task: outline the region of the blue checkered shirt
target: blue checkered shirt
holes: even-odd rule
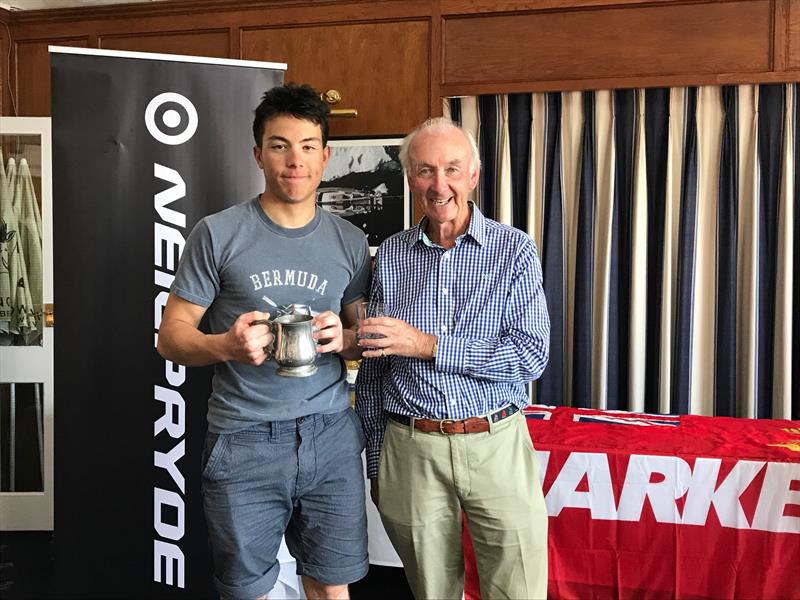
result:
[[[457,238],[455,247],[448,250],[431,242],[424,233],[425,221],[386,240],[378,249],[370,299],[383,302],[386,315],[400,319],[427,333],[438,335],[438,349],[434,360],[393,356],[362,360],[356,384],[356,409],[361,418],[367,439],[367,471],[370,478],[376,477],[386,422],[386,411],[403,415],[439,419],[461,419],[486,414],[511,403],[523,409],[529,402],[526,384],[540,376],[548,362],[550,325],[542,285],[541,268],[536,248],[529,236],[521,231],[484,217],[474,205],[468,230]]]

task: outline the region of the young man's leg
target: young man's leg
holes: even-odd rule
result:
[[[287,545],[297,561],[298,573],[303,576],[304,587],[309,598],[347,598],[347,585],[364,577],[369,567],[367,550],[365,493],[361,455],[364,445],[364,438],[359,419],[349,407],[339,413],[309,416],[298,427],[297,432],[300,442],[298,453],[299,467],[293,513],[286,533]]]
[[[291,516],[293,489],[297,474],[297,444],[293,421],[262,424],[234,434],[209,434],[206,441],[202,482],[203,499],[215,569],[215,584],[224,600],[250,600],[266,596],[276,583],[280,569],[277,555],[284,532]]]
[[[331,585],[323,584],[307,576],[302,576],[302,583],[307,600],[320,600],[324,599],[337,600],[349,600],[349,594],[348,585]]]

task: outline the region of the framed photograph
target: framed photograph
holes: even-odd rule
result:
[[[379,244],[388,237],[410,226],[411,212],[410,193],[399,159],[401,138],[377,138],[372,139],[330,140],[331,156],[317,192],[317,204],[324,209],[349,221],[364,231],[368,238],[373,257]]]

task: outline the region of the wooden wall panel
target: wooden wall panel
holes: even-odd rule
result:
[[[87,39],[55,39],[43,41],[16,42],[16,69],[18,116],[51,116],[51,106],[50,58],[48,50],[48,45],[83,47],[88,47]]]
[[[333,88],[341,92],[342,100],[336,108],[355,108],[359,111],[356,119],[335,118],[331,120],[331,136],[402,134],[408,131],[428,116],[429,102],[429,24],[424,21],[401,21],[397,22],[363,23],[299,27],[250,29],[242,32],[241,43],[242,59],[287,62],[286,81],[309,83],[321,92]]]
[[[345,95],[339,107],[357,107],[361,115],[355,120],[334,120],[334,135],[384,135],[404,133],[423,118],[440,110],[440,96],[579,89],[800,81],[800,0],[380,0],[176,0],[165,2],[11,13],[0,10],[0,21],[7,21],[14,39],[9,63],[4,29],[0,26],[0,113],[11,114],[9,90],[19,89],[20,115],[40,115],[49,112],[49,65],[45,50],[47,43],[77,43],[88,47],[283,61],[289,64],[288,78],[310,82],[318,88],[337,88]]]
[[[118,35],[104,35],[98,39],[99,47],[105,49],[148,52],[221,58],[229,58],[229,31],[227,29],[220,31],[191,31],[167,32]]]
[[[769,0],[749,0],[738,2],[655,6],[651,5],[472,17],[445,17],[443,36],[443,84],[567,80],[757,72],[771,70],[772,4]]]

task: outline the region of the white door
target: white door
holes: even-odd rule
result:
[[[52,244],[51,133],[50,118],[22,118],[0,117],[0,149],[3,157],[0,175],[0,530],[53,530],[53,331],[48,314],[53,301]]]

